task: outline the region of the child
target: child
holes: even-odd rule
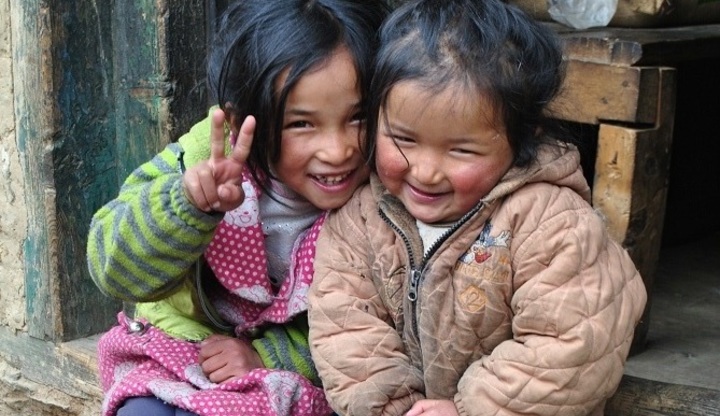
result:
[[[375,173],[344,207],[329,215],[318,239],[314,278],[309,295],[310,349],[332,407],[342,415],[602,415],[604,404],[618,386],[636,325],[647,301],[643,282],[627,253],[608,236],[602,218],[589,204],[590,190],[580,168],[580,155],[572,143],[558,141],[560,130],[547,115],[547,104],[555,97],[563,81],[562,49],[551,32],[513,7],[496,0],[418,0],[400,7],[384,22],[370,94],[367,144]]]
[[[233,3],[224,16],[209,60],[208,81],[221,108],[130,175],[117,197],[94,215],[88,242],[88,260],[92,278],[106,295],[138,303],[133,315],[119,313],[119,324],[102,336],[98,348],[101,382],[106,394],[103,415],[321,415],[331,413],[313,367],[307,345],[307,292],[313,271],[314,241],[327,211],[342,206],[368,175],[359,147],[364,130],[363,99],[375,47],[376,32],[388,9],[380,0],[244,0]],[[231,147],[224,139],[229,132]]]

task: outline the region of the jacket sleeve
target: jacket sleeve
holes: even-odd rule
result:
[[[209,157],[209,120],[205,120],[195,126],[176,143],[172,143],[152,159],[133,171],[123,184],[117,197],[98,210],[92,218],[87,245],[87,260],[91,277],[104,294],[126,301],[137,302],[153,301],[165,297],[179,287],[185,273],[201,255],[209,242],[222,215],[209,215],[197,209],[189,203],[182,188],[182,172],[184,165],[190,165]]]
[[[411,365],[400,337],[396,331],[373,283],[366,230],[361,220],[357,194],[347,205],[328,217],[318,238],[314,280],[309,295],[310,344],[311,352],[331,405],[337,413],[347,415],[403,415],[415,401],[422,399],[423,383],[421,373]]]
[[[529,215],[520,221],[523,225],[515,230],[513,246],[514,293],[511,301],[513,338],[501,343],[487,356],[472,364],[460,380],[455,401],[462,414],[505,415],[574,415],[595,413],[614,392],[620,381],[634,332],[646,302],[646,292],[640,276],[626,251],[608,236],[602,218],[587,205],[570,196],[555,195],[558,199],[572,202],[563,204],[554,203],[552,198],[546,201],[535,201],[534,209],[544,212],[539,216]],[[541,203],[547,204],[544,210]]]

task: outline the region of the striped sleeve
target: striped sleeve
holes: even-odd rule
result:
[[[252,341],[253,346],[267,368],[278,369],[297,373],[305,377],[317,386],[322,385],[309,350],[307,315],[303,314],[297,317],[294,321],[281,325],[271,326],[264,330],[259,338]]]
[[[197,209],[189,203],[182,188],[181,158],[184,150],[179,143],[172,143],[152,159],[133,171],[121,188],[118,197],[108,203],[96,212],[91,222],[87,248],[87,260],[91,277],[103,293],[112,297],[131,302],[145,302],[159,299],[169,294],[180,285],[186,272],[203,253],[223,215],[209,215]],[[198,160],[197,152],[204,153],[205,149],[200,150],[193,148],[192,141],[185,138],[184,142],[190,145],[185,151]],[[194,130],[209,149],[209,133]]]

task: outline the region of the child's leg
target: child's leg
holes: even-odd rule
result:
[[[156,397],[138,397],[127,399],[123,405],[118,409],[117,416],[197,416],[197,415],[175,407],[165,403]]]

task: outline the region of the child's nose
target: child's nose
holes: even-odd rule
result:
[[[352,157],[354,153],[358,150],[358,137],[350,132],[340,130],[326,133],[320,150],[320,158],[327,163],[341,163]]]
[[[410,161],[413,174],[418,182],[425,184],[436,184],[440,182],[443,176],[441,163],[433,156],[424,152],[421,152],[414,161]]]

